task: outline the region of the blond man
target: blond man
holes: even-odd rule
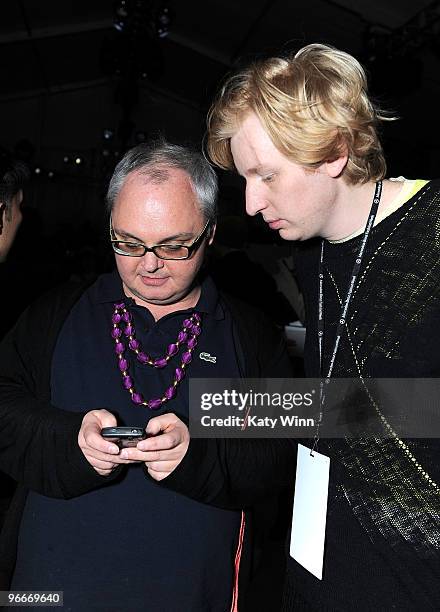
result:
[[[369,99],[365,71],[353,56],[323,44],[311,44],[287,58],[271,58],[251,66],[228,79],[209,112],[207,148],[211,159],[220,167],[237,171],[246,180],[246,209],[249,215],[261,214],[268,225],[284,239],[299,241],[298,265],[306,306],[307,330],[305,365],[308,377],[437,377],[440,372],[439,310],[440,306],[440,182],[386,178],[386,164],[376,128],[388,118]],[[322,555],[322,580],[289,556],[284,602],[285,610],[440,609],[440,453],[437,439],[402,440],[384,421],[382,436],[319,441],[318,451],[331,459],[325,549]]]

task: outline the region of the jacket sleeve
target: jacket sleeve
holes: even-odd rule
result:
[[[257,334],[257,341],[250,344],[249,341],[245,344],[245,356],[254,351],[258,363],[257,370],[254,372],[247,369],[246,373],[246,377],[251,378],[290,378],[294,377],[293,365],[288,354],[286,341],[284,336],[266,316],[262,316],[254,333]],[[243,331],[241,335],[243,341]]]
[[[25,486],[49,497],[68,498],[80,495],[113,479],[118,475],[119,469],[109,477],[101,477],[87,461],[77,443],[77,436],[85,413],[77,413],[61,410],[51,405],[49,384],[52,352],[60,326],[64,320],[62,313],[67,304],[60,299],[51,301],[42,299],[24,313],[15,327],[0,344],[0,469]]]
[[[268,497],[293,488],[295,476],[297,447],[296,440],[284,439],[196,439],[192,438],[187,453],[175,470],[166,478],[160,481],[161,485],[201,502],[228,509],[237,510],[251,507]]]

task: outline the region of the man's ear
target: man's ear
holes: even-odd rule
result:
[[[4,219],[6,212],[6,204],[4,203],[0,203],[0,235],[2,234],[3,230]]]
[[[348,155],[345,153],[335,159],[330,161],[325,162],[325,168],[328,175],[332,178],[336,178],[340,176],[343,172],[347,164],[348,160]]]
[[[217,223],[215,223],[211,226],[210,231],[210,236],[208,244],[211,245],[214,239],[216,228]]]

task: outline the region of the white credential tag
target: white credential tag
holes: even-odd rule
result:
[[[322,580],[326,520],[329,479],[330,458],[315,451],[312,457],[310,449],[298,443],[297,465],[290,547],[290,555],[294,559],[317,578]]]

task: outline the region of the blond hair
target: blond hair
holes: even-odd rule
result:
[[[278,150],[291,160],[307,168],[314,169],[326,161],[331,161],[344,154],[348,154],[348,162],[342,175],[348,184],[362,183],[383,178],[387,169],[381,144],[377,134],[378,122],[394,118],[380,111],[369,99],[365,71],[356,59],[347,53],[322,44],[312,44],[303,48],[293,56],[286,58],[272,58],[256,63],[229,78],[219,93],[208,114],[208,127],[207,150],[212,161],[224,169],[234,169],[234,164],[230,147],[230,139],[237,131],[246,115],[251,111],[256,114]]]

